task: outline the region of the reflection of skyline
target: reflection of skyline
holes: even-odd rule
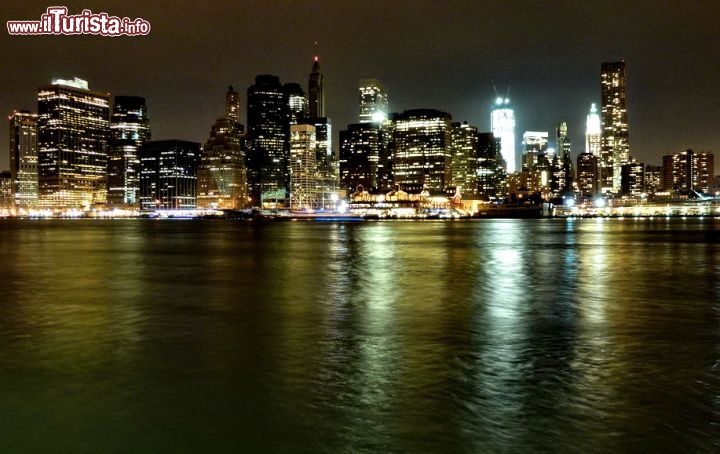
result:
[[[88,420],[97,420],[96,436],[122,438],[140,430],[139,444],[163,430],[157,446],[176,447],[231,434],[224,442],[261,448],[274,440],[290,449],[294,440],[304,440],[309,449],[320,446],[349,450],[417,450],[419,446],[448,450],[599,449],[688,446],[699,450],[710,437],[717,409],[712,402],[720,383],[713,371],[720,342],[716,312],[720,266],[714,220],[575,220],[461,222],[293,223],[253,224],[177,222],[82,222],[72,231],[60,222],[24,224],[22,229],[5,229],[0,245],[16,265],[0,275],[0,284],[10,297],[0,308],[0,366],[4,372],[3,396],[10,396],[0,416],[19,415],[17,423],[38,429],[40,443],[51,439],[58,427],[38,417],[40,412],[61,419],[69,402],[76,414],[66,419],[67,444],[81,438]]]

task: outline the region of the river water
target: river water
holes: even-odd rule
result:
[[[0,452],[720,452],[720,218],[656,219],[571,219],[444,221],[306,222],[31,220],[0,220]]]

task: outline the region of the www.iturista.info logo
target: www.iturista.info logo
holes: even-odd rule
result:
[[[127,36],[148,35],[151,27],[149,22],[141,18],[133,19],[110,16],[106,13],[95,14],[89,9],[84,9],[80,15],[68,15],[68,9],[63,6],[47,7],[46,13],[41,15],[40,21],[7,21],[8,33],[12,35],[65,35],[88,34],[107,36]]]

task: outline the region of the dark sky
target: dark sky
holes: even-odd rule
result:
[[[176,138],[204,142],[215,118],[223,114],[225,90],[231,83],[243,96],[243,124],[245,120],[245,91],[258,73],[278,74],[283,82],[298,82],[306,86],[314,52],[312,43],[317,41],[327,94],[327,111],[336,132],[357,119],[357,84],[361,78],[378,78],[388,87],[392,111],[416,108],[435,108],[451,113],[455,121],[467,121],[488,132],[494,82],[501,92],[511,85],[510,97],[516,110],[518,142],[524,130],[553,131],[558,121],[568,121],[575,155],[584,150],[584,118],[591,102],[600,102],[600,62],[625,59],[627,67],[631,155],[647,163],[660,163],[662,155],[688,148],[717,152],[720,130],[720,0],[580,1],[576,0],[512,1],[469,0],[301,1],[84,1],[40,2],[34,0],[3,2],[1,20],[38,20],[49,5],[62,4],[74,15],[86,10],[148,20],[153,28],[148,36],[112,38],[97,36],[10,36],[5,29],[0,35],[0,111],[10,113],[14,109],[36,110],[37,87],[57,77],[70,78],[76,75],[89,81],[90,88],[122,95],[139,95],[147,99],[154,139]],[[7,126],[0,129],[0,169],[9,167]]]

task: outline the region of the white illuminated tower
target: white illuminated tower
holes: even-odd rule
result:
[[[514,112],[510,104],[509,98],[498,97],[491,112],[491,128],[493,135],[501,140],[501,154],[506,163],[506,168],[507,172],[514,172],[516,169],[515,129],[515,119]]]
[[[585,152],[590,153],[597,158],[600,158],[601,142],[601,124],[599,115],[595,103],[592,103],[589,113],[586,118],[586,137]]]

